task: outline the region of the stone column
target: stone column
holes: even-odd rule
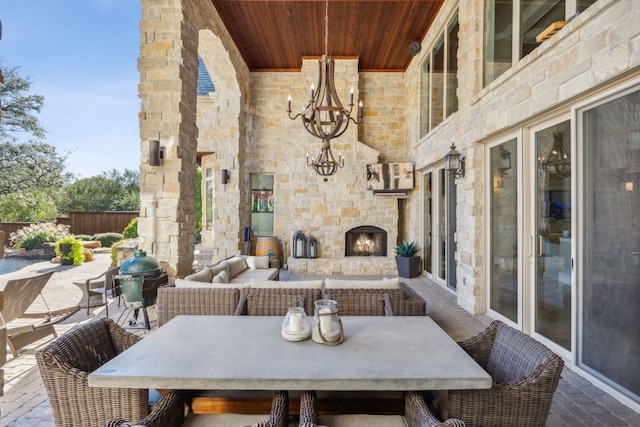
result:
[[[139,91],[142,102],[140,117],[141,147],[140,186],[141,205],[139,225],[140,247],[169,265],[169,275],[183,276],[191,272],[195,243],[195,185],[197,161],[197,133],[196,122],[197,80],[198,61],[197,56],[197,31],[184,16],[184,5],[182,1],[142,0],[142,16],[140,24],[141,50],[138,66],[140,73]],[[164,157],[158,166],[149,166],[149,140],[158,140]]]

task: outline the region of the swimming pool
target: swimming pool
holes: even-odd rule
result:
[[[10,257],[0,258],[0,275],[10,273],[22,269],[22,268],[37,262],[42,262],[42,259],[30,259]]]

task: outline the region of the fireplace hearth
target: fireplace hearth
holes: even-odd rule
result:
[[[349,230],[345,235],[345,256],[387,256],[387,235],[386,231],[378,227],[372,226],[361,226]]]

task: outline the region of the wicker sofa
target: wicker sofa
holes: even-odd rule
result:
[[[162,325],[177,315],[243,315],[259,313],[265,314],[255,304],[262,299],[268,298],[277,299],[279,295],[282,301],[297,301],[301,300],[307,314],[312,316],[314,309],[314,301],[324,298],[336,299],[340,306],[348,307],[350,300],[366,298],[369,294],[386,294],[391,301],[393,316],[426,316],[426,301],[407,285],[400,282],[398,278],[377,280],[355,280],[333,279],[298,281],[282,281],[258,279],[254,278],[245,283],[207,283],[190,281],[176,281],[176,287],[165,287],[158,290],[157,306],[159,325]],[[285,315],[286,307],[282,306],[283,313],[271,312],[272,315]],[[359,315],[357,311],[351,310],[348,315]],[[382,308],[383,298],[378,298]],[[294,299],[284,297],[295,297]]]
[[[204,268],[197,272],[187,276],[183,279],[177,279],[175,283],[175,287],[188,287],[192,288],[206,286],[213,284],[223,284],[227,283],[236,284],[241,284],[246,283],[253,279],[277,280],[279,277],[279,269],[275,268],[269,267],[269,258],[266,256],[252,256],[238,255],[226,259],[217,263],[210,267]]]

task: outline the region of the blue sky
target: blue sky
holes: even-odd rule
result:
[[[2,39],[0,43],[0,55],[8,65],[20,67],[19,74],[30,79],[32,83],[32,92],[45,96],[45,105],[39,117],[42,125],[48,131],[46,142],[57,147],[60,153],[71,152],[67,161],[67,170],[80,177],[90,177],[111,169],[122,170],[126,169],[139,170],[140,148],[138,117],[140,106],[137,90],[139,79],[137,60],[139,53],[139,22],[141,10],[140,0],[0,0],[0,20],[2,24]]]

